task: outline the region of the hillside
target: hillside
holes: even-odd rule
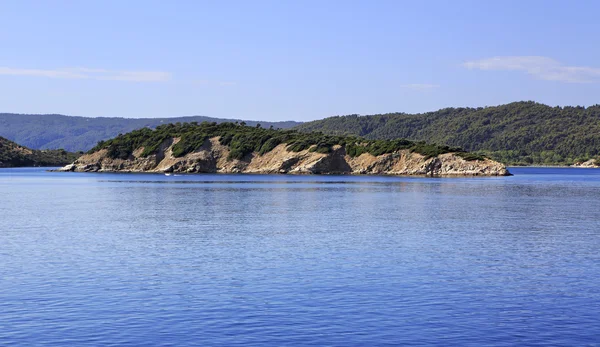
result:
[[[200,116],[172,118],[97,118],[75,117],[52,114],[37,115],[11,114],[0,114],[0,136],[1,136],[33,149],[50,149],[63,148],[68,151],[86,151],[92,148],[98,141],[110,139],[120,134],[146,127],[154,128],[162,124],[181,122],[200,122],[207,121],[220,123],[225,122],[243,121],[212,118]],[[288,122],[260,122],[263,127],[289,128],[300,123],[290,121]],[[244,121],[249,125],[254,126],[259,122],[253,121]]]
[[[533,102],[516,102],[500,106],[480,108],[446,108],[438,111],[420,114],[391,113],[368,116],[339,116],[302,124],[295,128],[301,131],[321,131],[327,134],[340,135],[356,135],[371,139],[394,139],[401,138],[460,147],[470,151],[475,151],[507,164],[569,164],[586,161],[600,155],[600,106],[582,107],[553,107]]]
[[[180,172],[191,173],[208,172],[231,173],[270,173],[369,174],[426,175],[434,176],[455,175],[508,175],[504,166],[485,158],[467,153],[459,149],[403,140],[366,140],[358,137],[330,136],[317,133],[302,133],[292,130],[277,130],[246,126],[230,123],[206,123],[191,123],[162,125],[153,130],[145,128],[100,143],[73,164],[66,167],[62,171],[139,172]]]
[[[7,167],[54,166],[61,166],[76,160],[79,154],[71,153],[61,150],[32,150],[26,147],[20,146],[13,142],[0,137],[0,167],[4,168]]]

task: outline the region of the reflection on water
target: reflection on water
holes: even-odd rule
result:
[[[597,170],[515,168],[513,177],[440,179],[360,176],[319,176],[76,174],[47,173],[39,169],[0,170],[0,344],[53,346],[76,345],[366,345],[401,344],[466,345],[581,345],[597,343],[599,313],[600,177]]]

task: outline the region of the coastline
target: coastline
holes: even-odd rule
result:
[[[467,160],[458,153],[446,153],[430,157],[408,150],[400,150],[376,156],[366,152],[356,156],[348,155],[344,146],[335,145],[329,153],[320,153],[309,148],[295,152],[288,149],[288,144],[283,142],[264,154],[253,152],[239,159],[230,158],[230,148],[221,144],[217,136],[206,140],[200,149],[182,156],[173,155],[173,147],[181,140],[177,137],[168,141],[153,154],[143,156],[144,147],[137,148],[127,159],[112,158],[106,148],[82,156],[72,164],[63,167],[58,171],[95,172],[138,172],[161,173],[237,173],[260,174],[333,174],[420,176],[442,177],[447,176],[503,176],[510,175],[505,165],[489,159],[479,160]]]

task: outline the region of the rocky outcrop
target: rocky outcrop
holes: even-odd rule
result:
[[[571,167],[586,168],[600,168],[600,162],[596,159],[590,159],[590,160],[583,162],[579,162],[572,165],[571,166]]]
[[[126,160],[109,158],[105,149],[91,154],[84,155],[72,164],[63,167],[60,171],[95,172],[164,172],[187,173],[241,173],[272,174],[276,173],[289,174],[363,174],[441,176],[503,176],[510,175],[503,164],[490,160],[467,161],[455,153],[448,153],[431,158],[406,150],[376,156],[366,153],[356,157],[347,156],[344,146],[334,146],[331,153],[324,154],[305,150],[298,152],[287,151],[287,144],[280,144],[269,152],[262,155],[253,153],[240,160],[227,160],[229,153],[228,147],[221,145],[216,137],[205,141],[204,145],[197,151],[179,158],[172,156],[172,147],[180,140],[177,138],[166,141],[154,155],[142,157],[143,148],[139,148]]]

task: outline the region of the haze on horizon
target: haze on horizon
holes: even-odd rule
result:
[[[29,113],[55,113],[79,116],[129,117],[170,117],[194,115],[269,121],[288,120],[307,121],[335,115],[398,112],[419,113],[452,106],[487,106],[532,99],[550,105],[592,105],[600,102],[600,49],[594,45],[600,32],[596,19],[600,4],[593,1],[514,1],[492,2],[470,1],[377,1],[227,1],[223,2],[181,1],[170,3],[155,1],[110,1],[94,2],[72,1],[0,1],[0,41],[4,50],[0,60],[0,112]]]

